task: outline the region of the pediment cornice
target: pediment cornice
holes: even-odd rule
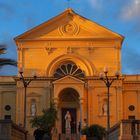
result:
[[[73,83],[78,84],[84,84],[85,82],[80,79],[77,78],[69,75],[66,76],[54,81],[53,84],[69,84]]]
[[[29,41],[40,41],[59,40],[115,40],[113,39],[118,40],[122,43],[124,37],[102,26],[98,24],[83,17],[76,13],[71,9],[68,9],[64,11],[64,12],[48,21],[43,23],[36,27],[16,37],[15,40],[16,42]]]

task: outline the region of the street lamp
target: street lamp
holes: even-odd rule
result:
[[[20,68],[19,70],[20,78],[21,82],[22,81],[24,88],[24,127],[26,130],[26,98],[27,94],[26,96],[27,90],[28,85],[32,82],[31,81],[37,78],[36,73],[33,74],[33,78],[29,79],[30,80],[25,79],[24,75],[23,74],[23,68]]]
[[[106,66],[104,69],[104,73],[100,73],[100,80],[104,81],[105,84],[107,88],[107,140],[109,140],[109,132],[108,134],[110,127],[110,94],[109,96],[110,92],[110,87],[114,81],[119,79],[119,72],[117,71],[115,75],[115,77],[109,78],[108,75],[108,69]]]

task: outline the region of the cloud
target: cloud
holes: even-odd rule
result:
[[[125,47],[124,52],[122,55],[122,62],[123,60],[122,65],[122,71],[125,75],[126,73],[129,74],[135,74],[140,73],[140,67],[139,63],[140,53],[137,51],[131,48],[126,48]]]
[[[128,37],[130,41],[131,40],[132,41],[133,39],[136,45],[136,40],[138,45],[140,41],[140,20],[138,19],[132,26],[132,27],[128,29],[125,33],[125,34],[127,37],[127,39]],[[137,45],[137,47],[138,47],[138,46]]]
[[[10,76],[17,75],[17,67],[8,65],[6,65],[0,68],[0,76]]]
[[[125,20],[130,20],[137,17],[140,17],[140,13],[139,15],[140,11],[140,0],[129,0],[130,2],[130,3],[123,7],[122,11],[121,12],[121,18]]]
[[[101,9],[102,8],[103,0],[88,0],[92,7],[96,9]]]
[[[13,14],[14,12],[14,8],[10,5],[6,3],[0,2],[0,12],[4,14],[4,16],[9,16]]]
[[[34,27],[36,23],[36,19],[34,15],[28,15],[25,19],[25,24],[27,27],[27,29],[32,28]]]
[[[0,38],[2,36],[3,39],[0,40],[0,45],[5,45],[5,46],[7,49],[5,54],[1,55],[1,57],[6,58],[8,58],[17,59],[17,55],[16,46],[14,42],[13,37],[9,34],[11,33],[5,32],[4,33],[0,33]]]

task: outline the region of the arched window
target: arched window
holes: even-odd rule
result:
[[[73,76],[82,78],[86,76],[85,75],[84,71],[80,69],[77,65],[72,62],[68,62],[66,63],[65,63],[59,66],[54,73],[54,77],[59,78],[63,77],[67,75],[72,75]]]

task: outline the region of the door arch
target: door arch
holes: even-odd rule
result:
[[[71,88],[66,88],[62,90],[59,95],[59,104],[58,102],[59,106],[61,123],[61,133],[65,133],[65,116],[67,111],[69,111],[71,116],[71,133],[76,133],[77,131],[79,116],[79,107],[80,109],[79,100],[79,94],[75,89]]]

